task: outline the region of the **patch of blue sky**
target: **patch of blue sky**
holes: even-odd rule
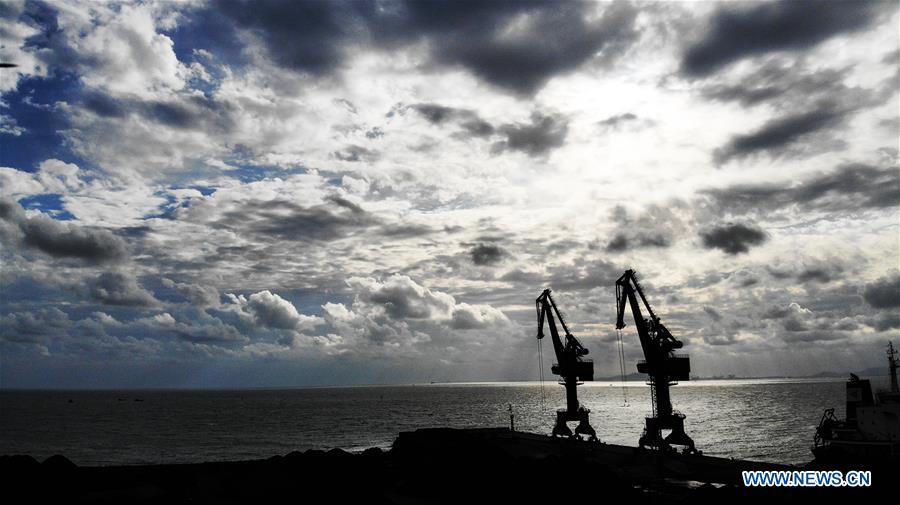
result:
[[[231,21],[212,6],[183,13],[182,19],[175,29],[160,32],[173,40],[173,49],[178,59],[183,62],[190,62],[196,59],[205,66],[213,78],[217,81],[224,77],[224,73],[213,63],[226,65],[230,67],[241,67],[250,62],[243,53],[244,47]],[[196,50],[205,50],[214,56],[215,62],[205,61],[197,58]]]
[[[61,194],[42,194],[40,195],[34,195],[22,198],[17,202],[25,209],[40,211],[55,219],[63,221],[76,219],[74,215],[67,211]]]
[[[177,184],[173,185],[169,185],[169,189],[175,190],[180,189],[191,189],[195,190],[199,192],[204,196],[209,196],[215,193],[218,189],[218,187],[193,184]]]
[[[165,191],[157,191],[154,195],[164,198],[167,201],[157,207],[158,212],[150,214],[144,216],[143,219],[173,219],[175,213],[179,207],[186,207],[187,202],[183,202],[179,203],[177,198],[173,195]]]
[[[204,196],[209,196],[215,193],[218,188],[210,186],[198,185],[171,185],[167,190],[157,191],[154,195],[164,198],[167,201],[157,207],[158,211],[144,216],[143,219],[173,219],[174,215],[178,208],[188,208],[192,203],[187,199],[179,201],[177,197],[167,191],[181,189],[193,189],[199,192]]]
[[[216,192],[218,188],[208,186],[192,185],[193,186],[188,186],[188,188],[196,190],[200,192],[204,196],[209,196]]]
[[[243,183],[247,183],[297,174],[302,174],[307,172],[305,168],[301,167],[291,168],[285,168],[273,166],[245,165],[238,165],[237,168],[223,172],[224,175],[237,179]]]
[[[71,102],[80,91],[81,85],[76,75],[69,73],[59,73],[52,77],[44,78],[34,77],[21,80],[16,90],[3,95],[2,99],[9,106],[1,111],[15,118],[18,126],[26,130],[19,136],[3,135],[0,153],[0,165],[30,172],[35,172],[42,161],[53,158],[81,166],[87,165],[86,161],[71,151],[60,132],[69,127],[69,122],[64,112],[56,106],[57,102]]]

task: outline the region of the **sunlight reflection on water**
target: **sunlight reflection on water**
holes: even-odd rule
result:
[[[543,403],[539,383],[447,384],[277,390],[208,391],[158,391],[0,392],[0,454],[27,453],[40,459],[59,453],[82,465],[190,462],[268,457],[296,450],[339,447],[352,451],[374,446],[388,448],[398,432],[437,426],[462,427],[508,426],[508,405],[513,404],[517,430],[548,434],[557,408],[564,405],[564,388],[547,381]],[[686,430],[705,454],[786,463],[801,463],[811,460],[809,445],[823,409],[835,406],[837,416],[843,416],[843,380],[739,380],[686,382],[671,389],[674,407],[686,415]],[[578,388],[582,404],[592,410],[591,421],[602,441],[635,446],[650,408],[648,386],[638,382],[626,384],[627,404],[623,403],[623,389],[619,383],[594,382]]]

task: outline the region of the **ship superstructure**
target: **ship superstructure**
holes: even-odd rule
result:
[[[852,374],[846,385],[846,417],[842,420],[835,417],[833,408],[825,410],[816,432],[812,449],[817,460],[830,461],[862,461],[885,460],[897,461],[900,456],[900,390],[897,379],[897,351],[890,341],[887,352],[891,382],[890,390],[873,393],[870,379],[864,379]]]

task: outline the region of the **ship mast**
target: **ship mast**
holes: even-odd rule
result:
[[[889,366],[891,381],[891,392],[896,393],[900,392],[900,388],[898,388],[897,370],[898,366],[898,361],[897,357],[898,351],[893,348],[892,342],[889,342],[889,347],[886,352],[888,356]]]

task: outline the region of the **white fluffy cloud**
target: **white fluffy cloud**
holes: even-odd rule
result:
[[[232,309],[238,311],[241,317],[259,326],[269,328],[300,331],[314,327],[322,320],[317,317],[300,314],[292,303],[267,290],[255,293],[246,297],[242,295],[227,294],[233,305]]]

